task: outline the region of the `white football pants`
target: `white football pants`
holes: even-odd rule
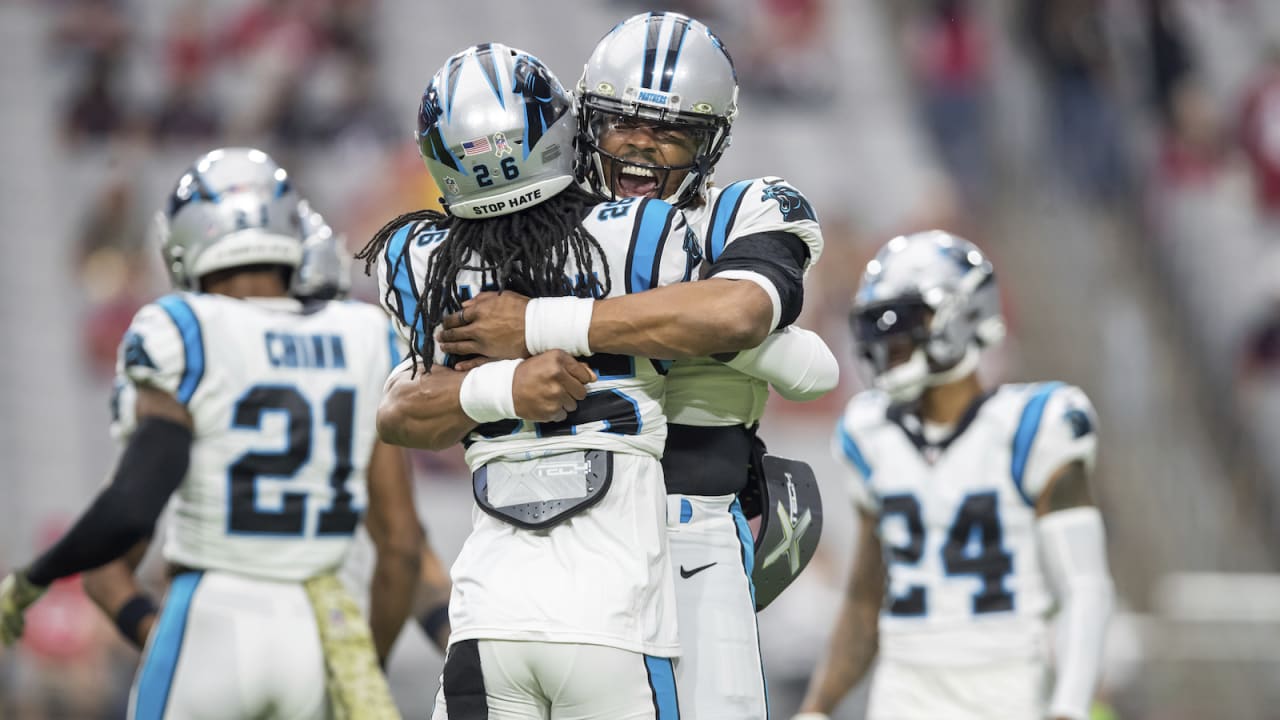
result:
[[[1045,664],[1033,660],[958,667],[908,664],[881,658],[876,668],[870,691],[867,720],[933,720],[937,718],[952,720],[1044,720],[1046,709],[1045,701],[1048,675]]]
[[[767,696],[756,622],[754,592],[750,577],[754,561],[754,538],[735,495],[703,496],[668,494],[668,537],[675,578],[681,656],[676,663],[676,678],[682,720],[764,720],[768,717]]]
[[[498,640],[465,640],[450,644],[432,720],[679,720],[672,660],[601,645]]]
[[[238,720],[269,717],[284,720],[323,720],[328,714],[324,657],[311,605],[301,583],[260,580],[218,571],[188,572],[173,579],[158,621],[150,637],[131,694],[129,720]]]

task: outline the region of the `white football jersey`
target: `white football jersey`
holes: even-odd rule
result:
[[[515,420],[483,425],[470,434],[466,458],[473,470],[492,462],[580,450],[613,450],[613,483],[602,501],[545,530],[522,530],[473,506],[473,527],[450,571],[453,584],[450,606],[451,640],[490,639],[597,644],[663,657],[678,654],[673,574],[666,542],[665,493],[660,459],[666,441],[666,421],[662,407],[665,379],[656,363],[638,357],[598,354],[584,360],[600,375],[574,413],[559,423],[534,423]],[[686,280],[695,271],[699,239],[690,231],[682,213],[662,201],[631,198],[594,207],[583,224],[601,246],[608,269],[609,297]],[[432,254],[449,232],[427,223],[413,223],[393,234],[379,263],[384,301],[407,338]],[[465,272],[459,279],[474,294],[484,290],[478,273]],[[596,258],[597,272],[604,272],[605,263]]]
[[[666,422],[661,403],[664,392],[664,368],[647,359],[600,353],[583,360],[595,370],[599,379],[588,386],[588,395],[566,420],[554,423],[537,423],[512,420],[481,425],[468,437],[466,459],[473,470],[496,458],[516,459],[560,451],[596,449],[661,457],[666,437]],[[695,270],[699,242],[680,212],[660,201],[632,198],[602,204],[593,209],[583,224],[604,249],[604,261],[594,260],[597,274],[608,268],[609,296],[642,291],[688,279]],[[380,295],[407,341],[431,258],[449,232],[424,221],[405,225],[390,238],[379,262]],[[472,296],[486,290],[479,272],[463,271],[457,285]],[[566,278],[570,283],[582,281],[582,271],[571,269],[578,279]],[[445,356],[438,351],[434,362],[445,362]]]
[[[142,308],[135,316],[121,344],[114,408],[114,434],[125,439],[135,428],[136,385],[148,385],[170,393],[188,408],[195,425],[188,473],[170,501],[171,512],[162,551],[166,560],[193,568],[224,570],[268,579],[298,581],[338,567],[345,556],[367,500],[366,472],[376,434],[375,417],[385,378],[399,358],[398,339],[390,320],[375,306],[352,302],[330,302],[304,306],[291,298],[238,299],[212,294],[172,293]]]
[[[806,243],[810,254],[806,270],[818,262],[823,250],[823,237],[811,204],[798,190],[780,178],[759,178],[737,182],[725,187],[710,187],[705,205],[684,212],[703,241],[702,255],[707,263],[712,263],[722,255],[726,246],[742,236],[768,232],[786,232],[796,235]],[[769,395],[768,385],[765,381],[750,377],[708,357],[675,361],[668,376],[666,413],[670,422],[696,426],[752,425],[760,419]]]
[[[1077,460],[1092,468],[1096,450],[1094,410],[1082,390],[1060,383],[1003,385],[967,413],[949,439],[933,445],[923,441],[918,419],[890,406],[887,396],[877,391],[862,392],[850,401],[833,438],[833,452],[850,470],[848,488],[856,506],[879,517],[878,531],[888,571],[888,592],[880,617],[880,653],[886,658],[908,663],[939,665],[965,665],[1045,657],[1046,616],[1053,602],[1041,567],[1036,529],[1035,501],[1057,469]]]

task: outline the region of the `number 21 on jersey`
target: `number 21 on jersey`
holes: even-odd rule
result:
[[[327,483],[332,492],[330,503],[319,512],[315,527],[316,536],[350,536],[360,520],[347,482],[352,470],[353,429],[355,406],[355,390],[347,387],[336,388],[320,403],[320,416],[316,417],[312,404],[297,387],[289,385],[256,385],[239,398],[232,411],[232,429],[247,431],[261,431],[266,417],[271,414],[283,415],[286,429],[285,447],[270,451],[251,450],[240,456],[228,469],[228,532],[235,534],[250,534],[299,538],[305,534],[311,491],[282,490],[279,509],[265,510],[258,507],[259,479],[290,480],[311,463],[333,460]],[[329,428],[333,442],[331,455],[315,445],[325,427]]]

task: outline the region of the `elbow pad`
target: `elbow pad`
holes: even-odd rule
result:
[[[1105,550],[1105,531],[1100,512],[1094,507],[1078,507],[1047,514],[1038,520],[1037,526],[1045,572],[1058,599],[1059,607],[1054,648],[1056,675],[1049,713],[1053,717],[1087,718],[1099,672],[1107,624],[1113,604],[1114,592]]]
[[[838,362],[831,351],[818,335],[805,329],[790,326],[770,334],[763,343],[755,348],[739,353],[725,364],[739,371],[767,382],[783,397],[789,400],[804,401],[815,399],[835,388],[839,378]]]

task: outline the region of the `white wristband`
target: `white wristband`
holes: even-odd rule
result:
[[[829,716],[825,713],[811,712],[807,712],[801,713],[792,716],[791,720],[830,720]]]
[[[513,382],[515,370],[522,360],[504,360],[491,362],[471,370],[464,379],[459,391],[459,402],[465,414],[478,423],[484,423],[517,418],[513,395]]]
[[[589,340],[590,325],[595,301],[588,298],[564,297],[530,299],[526,307],[525,328],[527,350],[532,356],[553,349],[559,349],[578,357],[590,355]]]

